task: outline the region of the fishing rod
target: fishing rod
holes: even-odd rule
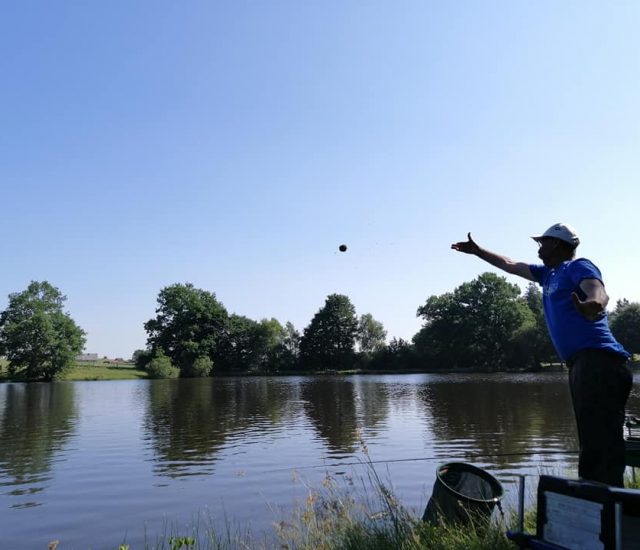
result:
[[[341,462],[334,464],[311,465],[307,466],[282,468],[266,471],[266,473],[278,472],[292,470],[302,470],[324,468],[332,468],[346,466],[374,464],[384,464],[422,461],[443,460],[444,457],[416,457],[412,458],[379,460],[372,460],[345,462]],[[544,455],[575,455],[579,453],[578,449],[568,451],[539,451],[508,453],[486,453],[480,454],[470,453],[466,453],[460,456],[449,457],[450,460],[457,460],[473,458],[481,458],[494,457],[492,458]]]

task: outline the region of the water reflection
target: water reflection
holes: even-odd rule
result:
[[[502,468],[530,461],[533,454],[558,450],[564,452],[577,448],[568,388],[554,379],[546,383],[542,377],[510,376],[492,376],[487,380],[463,377],[434,379],[430,384],[422,386],[418,392],[419,399],[423,404],[437,447],[441,445],[448,454],[457,448],[466,452],[470,451]],[[559,430],[558,424],[565,425],[565,429]]]
[[[564,375],[406,375],[246,378],[227,378],[20,385],[0,384],[0,537],[6,548],[37,548],[54,538],[63,541],[68,548],[118,547],[124,536],[132,548],[144,547],[147,537],[161,532],[166,515],[187,526],[196,510],[210,509],[219,522],[214,527],[224,530],[230,521],[251,522],[258,532],[271,531],[273,518],[264,505],[290,507],[299,487],[306,498],[306,488],[291,483],[290,470],[308,466],[302,476],[320,484],[326,469],[359,462],[361,433],[383,476],[386,467],[401,504],[421,512],[434,481],[436,464],[457,457],[492,470],[503,482],[515,472],[536,476],[542,469],[557,468],[575,474],[575,457],[564,452],[576,448],[574,420]],[[640,387],[636,379],[628,410],[640,416]],[[363,471],[357,463],[348,473],[357,477]]]
[[[67,383],[41,384],[7,384],[0,386],[0,402],[2,406],[0,414],[0,474],[2,493],[18,497],[29,497],[45,490],[51,477],[50,473],[57,454],[63,450],[74,433],[78,415],[76,409],[74,385]],[[13,504],[14,507],[28,507],[40,505],[38,501],[28,500]]]
[[[305,411],[310,421],[321,438],[326,442],[330,454],[352,453],[356,450],[359,439],[355,402],[356,396],[353,381],[341,379],[334,377],[318,377],[306,381],[303,385],[301,391]]]
[[[384,427],[390,413],[390,409],[389,398],[390,400],[389,388],[375,378],[357,377],[354,380],[356,407],[359,427],[367,429],[367,433],[374,436]]]
[[[220,451],[232,449],[241,454],[243,446],[252,439],[281,436],[276,432],[286,433],[294,422],[312,425],[332,456],[356,453],[360,442],[359,428],[366,427],[371,435],[376,433],[376,426],[383,426],[389,414],[389,395],[385,385],[373,380],[338,377],[292,378],[230,378],[190,379],[155,381],[148,385],[147,410],[143,424],[146,439],[154,454],[154,473],[174,477],[212,473]]]
[[[452,376],[430,376],[421,383],[395,383],[375,377],[235,378],[193,379],[158,381],[148,385],[148,408],[144,423],[146,438],[154,453],[154,473],[173,477],[211,473],[221,450],[237,448],[237,452],[253,439],[278,436],[275,432],[284,432],[303,416],[303,423],[312,426],[330,457],[338,459],[357,453],[360,448],[362,429],[366,429],[368,439],[387,431],[389,417],[406,417],[408,422],[414,422],[414,414],[422,417],[428,434],[424,434],[424,451],[448,458],[455,452],[482,457],[502,468],[529,462],[536,453],[546,454],[558,451],[560,455],[577,448],[567,384],[559,384],[557,377],[494,375]],[[412,410],[417,403],[421,411]]]
[[[145,437],[149,442],[155,454],[154,463],[154,473],[174,477],[212,473],[219,452],[235,440],[248,437],[251,431],[258,430],[260,434],[281,423],[290,395],[279,385],[270,383],[266,378],[211,378],[207,379],[185,379],[156,381],[149,385],[148,410],[144,420]]]

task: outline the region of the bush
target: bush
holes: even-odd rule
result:
[[[188,367],[183,369],[181,372],[181,377],[207,377],[210,375],[213,368],[213,362],[209,357],[205,356],[200,356]]]
[[[179,372],[178,369],[173,366],[170,359],[160,351],[155,353],[151,361],[147,364],[146,368],[150,378],[162,379],[167,378],[176,378]]]
[[[152,350],[135,350],[132,356],[132,361],[135,365],[137,369],[143,370],[147,370],[148,365],[154,356]]]

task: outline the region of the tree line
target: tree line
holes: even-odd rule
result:
[[[341,294],[330,294],[301,334],[290,321],[283,325],[275,318],[257,321],[228,311],[213,292],[197,288],[190,283],[177,283],[159,290],[155,315],[143,325],[147,334],[147,348],[135,351],[132,358],[138,367],[146,369],[151,377],[201,377],[216,374],[265,374],[338,371],[351,369],[377,371],[468,371],[473,370],[506,371],[534,370],[546,363],[559,362],[548,335],[542,310],[542,297],[539,287],[531,282],[524,291],[501,276],[488,272],[444,294],[431,296],[416,311],[424,323],[410,342],[396,337],[387,342],[384,326],[369,313],[358,316],[349,298]],[[50,283],[33,281],[24,292],[10,294],[8,307],[0,315],[0,356],[7,358],[9,375],[26,380],[53,380],[64,374],[84,347],[87,335],[64,310],[65,296]],[[611,330],[630,353],[640,353],[640,303],[619,300],[610,315]]]

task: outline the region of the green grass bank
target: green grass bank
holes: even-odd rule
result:
[[[134,363],[122,362],[117,362],[105,360],[87,362],[76,362],[64,375],[60,380],[73,381],[117,380],[147,379],[148,375],[146,371],[136,369]],[[4,359],[0,359],[0,382],[4,382],[11,381],[8,372],[8,362]]]

